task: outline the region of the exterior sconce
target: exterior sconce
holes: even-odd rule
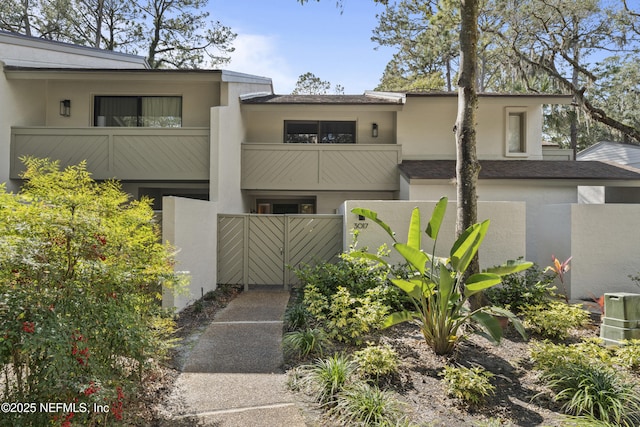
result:
[[[60,101],[60,115],[65,117],[69,117],[70,115],[71,101],[67,99]]]
[[[373,123],[372,126],[372,136],[373,138],[377,138],[378,136],[378,127],[377,123]]]

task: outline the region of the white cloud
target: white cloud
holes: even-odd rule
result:
[[[286,58],[280,53],[277,38],[278,37],[253,34],[238,34],[234,44],[235,50],[231,55],[231,62],[225,68],[238,72],[267,77],[272,79],[275,93],[290,93],[293,89],[297,80],[297,76],[294,76],[290,66]]]

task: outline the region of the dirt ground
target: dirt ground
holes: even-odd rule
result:
[[[548,392],[538,382],[536,372],[532,370],[529,360],[529,342],[525,341],[514,331],[508,330],[501,344],[496,346],[476,335],[469,335],[459,346],[454,355],[447,357],[435,355],[426,345],[416,326],[403,324],[385,331],[379,341],[390,344],[399,354],[401,362],[399,372],[387,385],[406,403],[411,418],[417,425],[434,427],[479,426],[493,427],[498,426],[560,426],[562,418],[559,406],[552,401]],[[171,361],[145,382],[146,386],[139,409],[145,425],[157,425],[163,417],[163,410],[173,383],[177,377],[185,356],[217,312],[239,293],[239,288],[230,288],[220,292],[213,298],[189,307],[183,311],[178,319],[178,332],[179,344],[173,354]],[[446,395],[444,384],[440,375],[445,364],[456,364],[469,367],[480,366],[494,374],[492,382],[496,387],[496,394],[487,400],[485,404],[477,408],[469,407]],[[597,337],[600,328],[595,324],[572,333],[567,342],[575,342],[584,337]],[[318,417],[309,423],[314,426],[323,426],[332,424]],[[320,414],[310,401],[308,414]],[[309,400],[301,395],[301,403]]]

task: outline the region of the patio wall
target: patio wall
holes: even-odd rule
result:
[[[352,209],[358,207],[372,210],[395,231],[397,240],[401,242],[406,242],[409,221],[414,207],[419,207],[421,214],[421,229],[424,231],[436,203],[435,201],[380,201],[360,200],[344,202],[339,212],[345,214],[345,250],[353,242],[352,233],[355,228],[359,231],[357,248],[365,248],[374,253],[383,242],[392,248],[393,241],[380,226],[368,220],[359,220],[357,215],[350,213]],[[480,262],[482,268],[502,264],[508,260],[524,256],[526,252],[526,215],[524,202],[478,202],[478,217],[484,219],[491,218],[489,230],[480,250]],[[455,239],[455,220],[456,202],[449,201],[446,214],[439,236],[437,255],[446,257]],[[423,250],[432,253],[432,241],[423,232]],[[392,262],[400,262],[400,257],[393,252]]]
[[[163,241],[168,241],[177,249],[176,260],[176,271],[184,272],[190,279],[189,286],[185,293],[174,294],[166,291],[163,296],[163,307],[175,307],[177,311],[182,309],[216,287],[217,265],[216,261],[217,241],[217,203],[177,197],[163,197],[163,205],[162,223],[163,231]]]

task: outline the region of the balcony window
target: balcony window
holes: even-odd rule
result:
[[[96,96],[94,102],[94,126],[135,127],[182,127],[182,97],[178,96]]]
[[[285,134],[284,139],[285,143],[356,143],[356,121],[285,121]]]

